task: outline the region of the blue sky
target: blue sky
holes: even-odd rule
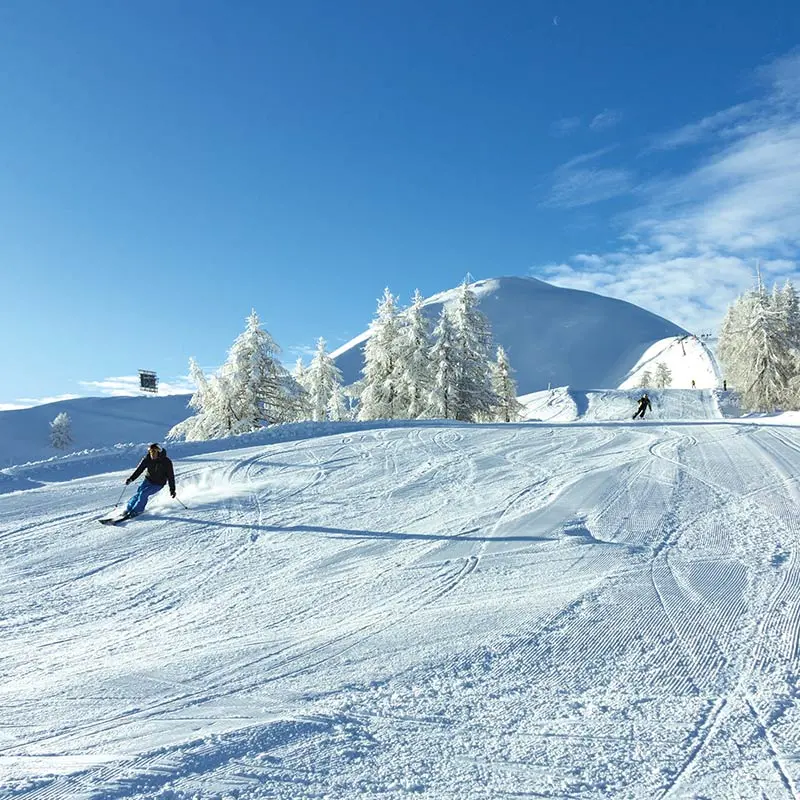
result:
[[[190,355],[206,366],[219,364],[254,306],[291,363],[322,334],[336,347],[366,327],[385,284],[407,302],[416,287],[426,296],[457,284],[468,271],[476,278],[526,274],[631,300],[695,330],[713,327],[731,298],[747,286],[757,258],[771,279],[795,276],[800,228],[800,14],[797,2],[527,2],[403,1],[272,2],[7,0],[0,5],[0,275],[2,289],[0,405],[64,395],[124,391],[138,368],[156,369],[167,385],[180,386]]]

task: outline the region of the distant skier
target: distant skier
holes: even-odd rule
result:
[[[694,389],[696,388],[696,383],[694,379],[692,379],[691,384],[691,388]]]
[[[156,494],[168,483],[171,497],[176,498],[176,490],[174,473],[172,461],[167,457],[166,450],[162,449],[157,443],[149,444],[147,453],[135,470],[126,481],[126,485],[132,483],[146,470],[145,478],[127,505],[125,513],[126,518],[137,516],[143,512],[150,497]]]
[[[633,414],[633,419],[640,417],[644,420],[645,413],[647,409],[652,410],[652,404],[646,392],[638,399],[638,406],[637,411]]]

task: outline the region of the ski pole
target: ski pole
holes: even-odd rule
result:
[[[121,493],[114,507],[116,508],[120,503],[121,502],[125,492],[127,488],[127,483],[123,488]],[[91,513],[97,513],[103,509],[97,509],[97,511]],[[106,507],[103,508],[107,508],[107,505]]]
[[[176,496],[173,498],[175,499],[179,502],[184,509],[189,510],[191,510]]]

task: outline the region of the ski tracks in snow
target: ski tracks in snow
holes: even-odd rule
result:
[[[736,425],[454,426],[383,429],[191,458],[178,467],[190,513],[159,502],[150,515],[112,531],[87,529],[92,486],[113,497],[117,479],[85,479],[2,499],[7,513],[1,527],[5,650],[0,656],[0,701],[11,717],[0,729],[0,795],[51,800],[74,798],[213,798],[235,791],[239,798],[379,795],[477,799],[494,796],[674,798],[688,796],[789,797],[798,791],[800,598],[800,446],[795,432]]]

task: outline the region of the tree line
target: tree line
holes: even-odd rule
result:
[[[255,310],[249,315],[244,332],[236,338],[221,369],[207,377],[194,359],[190,359],[190,376],[196,388],[188,404],[196,413],[170,430],[168,439],[204,440],[253,431],[265,425],[308,420],[449,419],[473,422],[518,420],[523,407],[518,402],[512,368],[505,350],[498,346],[492,355],[492,338],[488,320],[478,308],[476,295],[465,280],[451,303],[443,306],[433,330],[424,310],[423,298],[417,291],[409,308],[400,309],[397,298],[387,288],[379,302],[364,349],[364,365],[360,380],[343,387],[341,373],[327,351],[325,339],[319,338],[315,354],[308,366],[300,359],[291,375],[278,360],[280,350],[270,334],[263,329]]]

